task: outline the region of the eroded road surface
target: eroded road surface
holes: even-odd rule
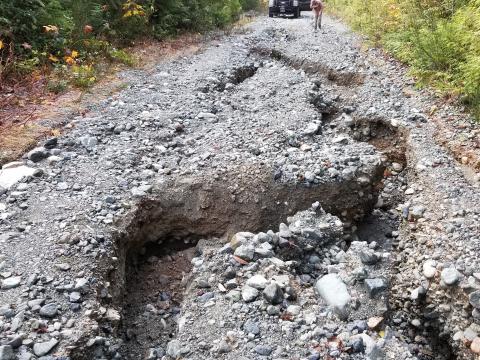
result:
[[[399,64],[382,59],[377,52],[361,52],[358,40],[340,24],[328,18],[322,31],[314,37],[309,15],[296,20],[260,17],[239,32],[209,41],[196,55],[161,63],[152,71],[135,70],[122,74],[129,86],[116,96],[91,106],[88,118],[69,118],[66,135],[42,143],[17,163],[5,165],[0,175],[0,360],[31,359],[474,359],[480,351],[480,246],[478,178],[455,161],[433,138],[436,128],[426,113],[435,100],[410,90],[412,84]]]

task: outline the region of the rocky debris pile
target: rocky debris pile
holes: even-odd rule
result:
[[[345,27],[335,22],[322,29],[327,40],[320,46],[317,39],[310,36],[308,27],[297,28],[293,35],[295,39],[304,38],[306,42],[286,41],[269,43],[284,32],[281,22],[269,22],[270,28],[264,30],[264,38],[256,45],[267,49],[272,48],[286,59],[295,59],[301,68],[313,63],[320,63],[330,67],[338,73],[355,72],[366,81],[345,83],[333,77],[328,78],[327,71],[319,73],[322,95],[311,94],[311,102],[327,115],[329,127],[342,131],[356,141],[367,141],[383,149],[396,165],[388,169],[388,176],[408,169],[408,186],[406,173],[401,174],[401,186],[394,182],[386,181],[384,190],[376,206],[385,208],[405,198],[397,209],[403,213],[405,223],[394,242],[395,259],[392,264],[396,269],[392,284],[392,308],[399,312],[392,316],[394,322],[420,344],[431,341],[446,347],[439,352],[466,359],[474,359],[478,351],[477,333],[470,331],[479,324],[477,309],[470,301],[470,297],[478,288],[478,280],[475,275],[480,267],[477,257],[479,233],[478,223],[479,213],[478,171],[474,169],[463,171],[461,165],[473,161],[470,155],[460,158],[457,151],[458,163],[441,145],[456,149],[460,137],[464,156],[467,141],[473,137],[478,126],[469,122],[467,118],[448,106],[441,106],[426,92],[417,93],[412,90],[414,82],[404,77],[405,70],[400,63],[389,61],[378,67],[378,52],[371,50],[365,57],[359,53],[355,36],[346,42]],[[397,141],[403,137],[405,157],[399,156],[402,145]],[[442,141],[441,129],[450,128]],[[423,272],[424,263],[428,263],[427,278]],[[438,123],[440,130],[431,121]],[[456,118],[451,122],[445,119]]]
[[[175,339],[152,348],[148,351],[149,359],[175,358],[209,359],[219,357],[226,359],[249,359],[264,358],[287,359],[322,359],[329,356],[335,358],[382,359],[387,355],[403,355],[402,359],[413,359],[406,345],[386,323],[386,308],[388,281],[379,275],[378,264],[388,259],[388,254],[375,250],[375,244],[354,241],[349,249],[346,240],[350,237],[338,217],[325,213],[317,203],[312,208],[298,213],[288,219],[288,224],[280,224],[278,232],[256,233],[242,232],[235,234],[224,247],[203,248],[201,255],[192,259],[192,278],[177,319],[178,329]]]
[[[108,257],[112,250],[111,226],[124,217],[140,198],[154,194],[156,187],[171,178],[179,179],[195,176],[228,183],[231,187],[227,200],[233,203],[239,200],[245,184],[267,177],[277,184],[293,184],[301,189],[339,187],[341,194],[332,193],[331,197],[347,198],[353,202],[344,206],[362,211],[374,198],[374,187],[380,178],[383,167],[379,153],[370,145],[356,142],[335,143],[321,134],[322,120],[317,110],[308,105],[308,92],[312,84],[302,71],[290,68],[272,60],[255,59],[248,53],[252,39],[245,37],[241,39],[226,40],[222,46],[213,46],[192,57],[160,66],[153,76],[145,74],[126,74],[132,83],[122,92],[93,106],[85,117],[71,116],[71,131],[58,138],[47,139],[24,156],[23,161],[5,165],[0,172],[1,307],[9,310],[0,315],[0,343],[12,347],[16,355],[35,356],[35,348],[39,354],[67,353],[65,349],[89,334],[88,349],[104,343],[102,329],[114,329],[120,318],[109,306],[98,302],[108,302],[112,296],[99,268],[118,267],[114,256]],[[75,284],[80,279],[85,280],[99,291],[78,291]],[[231,178],[232,169],[248,165],[239,178]],[[264,249],[256,249],[268,255],[271,250],[266,243]],[[303,242],[315,235],[304,233]],[[299,243],[292,253],[306,244]],[[115,354],[116,349],[110,349],[108,354]]]

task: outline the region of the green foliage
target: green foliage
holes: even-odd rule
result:
[[[31,58],[22,60],[15,62],[11,69],[16,75],[20,76],[28,74],[35,70],[38,65],[39,65],[40,61],[38,57],[33,57],[35,58]]]
[[[419,78],[420,84],[432,84],[447,93],[460,95],[464,102],[472,107],[474,114],[480,117],[480,0],[330,0],[326,6],[343,17],[356,29],[366,34],[375,43],[384,46],[387,51],[411,66],[411,71]]]
[[[47,84],[47,90],[56,94],[58,94],[62,93],[66,91],[68,87],[68,83],[66,80],[60,79],[61,80],[51,79]]]
[[[70,76],[70,80],[73,85],[79,88],[86,89],[93,85],[97,81],[96,73],[96,69],[91,65],[81,65],[79,66],[75,65],[71,67]]]
[[[467,104],[471,106],[477,119],[480,119],[480,55],[473,55],[468,57],[466,62],[461,66],[461,73],[464,86],[463,88],[463,92],[465,96],[463,100]]]
[[[71,11],[63,6],[61,0],[47,0],[49,1],[44,1],[44,5],[38,13],[38,24],[40,25],[40,29],[36,28],[35,34],[30,35],[33,37],[38,36],[36,37],[41,37],[41,26],[46,25],[53,25],[59,28],[62,34],[69,34],[72,32],[74,25],[73,15]]]
[[[225,26],[238,19],[242,9],[242,3],[238,0],[154,0],[151,7],[152,12],[150,21],[153,27],[153,31],[156,37],[161,38],[187,31],[202,31]],[[252,3],[259,3],[259,0],[246,0],[242,1],[248,10],[253,6]]]
[[[0,9],[0,25],[3,36],[15,37],[19,41],[25,41],[29,40],[30,35],[34,32],[38,24],[38,17],[40,12],[44,5],[40,0],[3,0]]]
[[[134,66],[136,63],[136,59],[131,55],[125,51],[121,49],[112,49],[108,52],[108,56],[111,61],[123,64],[129,66]]]
[[[0,80],[10,76],[15,77],[21,76],[33,71],[41,65],[56,69],[54,77],[67,80],[76,86],[86,88],[94,82],[102,71],[102,61],[122,63],[131,66],[135,64],[135,59],[121,48],[126,45],[130,45],[139,38],[151,36],[162,39],[183,32],[199,32],[219,27],[224,27],[238,19],[242,9],[248,10],[257,8],[260,0],[3,0],[0,9]],[[59,92],[62,86],[51,83],[48,87],[54,92]]]
[[[253,10],[259,10],[261,7],[261,2],[257,0],[240,0],[240,3],[242,10],[246,11]]]

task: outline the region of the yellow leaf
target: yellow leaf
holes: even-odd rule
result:
[[[75,62],[75,60],[71,57],[65,57],[65,62],[70,65],[73,65]]]
[[[59,60],[58,58],[51,54],[50,54],[48,58],[50,61],[54,62],[58,62]]]
[[[77,51],[73,50],[71,54],[71,58],[75,59],[76,58],[77,58],[79,54],[78,53]]]
[[[2,40],[0,40],[0,48],[1,50],[4,46],[4,44]]]
[[[382,330],[383,331],[379,331],[379,336],[382,338],[386,337],[385,336],[385,332]]]
[[[47,26],[43,26],[44,30],[48,33],[49,32],[58,33],[58,29],[59,30],[57,26],[51,25],[45,25]]]

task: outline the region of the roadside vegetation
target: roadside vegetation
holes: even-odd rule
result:
[[[136,58],[124,49],[139,40],[155,38],[160,40],[186,32],[198,32],[225,27],[239,19],[241,12],[259,8],[259,0],[67,0],[3,0],[0,9],[0,84],[20,79],[35,72],[49,75],[48,89],[53,92],[62,92],[70,85],[82,88],[87,88],[96,82],[109,63],[122,63],[130,66],[135,64]]]
[[[412,74],[418,78],[420,85],[431,84],[445,95],[458,97],[464,104],[468,105],[476,118],[480,120],[480,0],[327,0],[330,10],[344,19],[355,29],[367,35],[374,44],[383,46],[387,51],[411,67]]]

